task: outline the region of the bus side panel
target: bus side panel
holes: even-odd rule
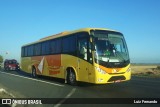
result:
[[[21,69],[24,71],[28,73],[31,73],[31,64],[32,62],[31,57],[24,57],[22,58],[21,59]]]
[[[46,56],[39,56],[29,57],[25,57],[21,58],[21,69],[26,72],[28,73],[32,73],[32,67],[35,67],[36,69],[37,76],[38,75],[42,75],[49,76],[53,77],[64,78],[64,71],[62,66],[61,68],[61,55],[50,55]]]
[[[48,71],[45,75],[55,77],[62,78],[61,67],[61,55],[48,55],[50,56],[46,56],[46,60],[47,66],[46,64],[47,67],[43,70]]]
[[[71,55],[63,54],[62,55],[62,63],[61,61],[62,65],[62,70],[61,68],[62,73],[62,77],[65,78],[66,74],[66,70],[68,67],[72,67],[73,68],[76,75],[76,79],[79,80],[78,75],[78,71],[77,73],[78,69],[77,62],[77,57]]]
[[[56,77],[61,77],[60,73],[61,63],[61,55],[49,55],[47,56],[40,56],[32,57],[32,61],[33,63],[32,65],[36,68],[37,72],[38,75],[42,75]]]
[[[42,75],[43,72],[43,64],[44,64],[44,61],[45,59],[43,59],[44,58],[43,56],[35,56],[30,59],[32,60],[32,68],[33,66],[36,68],[36,72],[38,75]],[[38,68],[39,65],[40,65],[40,62],[42,67],[41,68],[42,68],[41,72]],[[43,60],[42,60],[43,59]]]
[[[88,67],[89,73],[88,71],[89,75],[88,74],[89,77],[89,83],[96,83],[97,77],[95,70],[95,69],[94,65],[89,63]]]

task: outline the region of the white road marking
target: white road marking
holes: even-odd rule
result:
[[[62,100],[57,103],[59,104],[54,105],[54,107],[58,107],[62,105],[63,101],[64,103],[66,99],[71,97],[72,94],[73,96],[74,92],[75,94],[76,88],[74,88],[69,92],[71,93],[67,94],[67,96]]]
[[[1,88],[0,91],[0,93],[5,92],[5,89]]]
[[[14,74],[4,72],[0,71],[0,73],[1,73],[14,76],[23,78],[31,80],[40,82],[49,84],[58,86],[62,87],[65,86],[60,84],[54,83],[53,83],[45,81],[32,78],[22,76]]]
[[[11,98],[15,98],[16,97],[12,94],[6,91],[5,89],[1,88],[0,91],[0,93],[3,93],[8,94],[6,95],[13,97]],[[14,103],[10,106],[12,107],[16,107],[16,104]]]

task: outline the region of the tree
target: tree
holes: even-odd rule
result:
[[[3,58],[0,54],[0,64],[3,63]]]

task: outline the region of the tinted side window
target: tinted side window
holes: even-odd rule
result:
[[[89,41],[89,38],[88,33],[84,32],[79,33],[77,34],[78,36],[78,41],[77,39],[78,43],[78,51],[77,54],[78,52],[78,57],[83,59],[91,63],[93,63],[92,60],[91,45]]]
[[[25,47],[24,50],[25,51],[24,56],[27,56],[28,51],[27,53],[27,47]]]
[[[74,35],[71,36],[63,38],[62,42],[63,44],[63,53],[76,54],[76,36]]]
[[[50,49],[49,51],[50,48],[49,41],[45,41],[47,42],[43,42],[42,45],[42,55],[50,54],[49,53]]]
[[[62,42],[63,44],[63,53],[65,53],[69,52],[69,38],[63,38]]]
[[[61,46],[62,42],[61,44],[61,39],[54,39],[56,40],[51,40],[50,43],[50,53],[53,54],[61,53]]]
[[[28,55],[26,56],[33,56],[33,45],[27,47],[27,51]]]
[[[34,47],[34,55],[41,55],[41,44],[39,43],[40,44],[35,44]]]
[[[21,49],[21,57],[24,57],[25,55],[25,48],[23,46]]]
[[[53,41],[50,41],[50,53],[53,54],[56,52],[56,44],[55,40],[51,40]]]
[[[83,59],[85,60],[89,59],[86,57],[88,57],[87,52],[88,54],[88,45],[87,47],[88,44],[87,37],[85,38],[79,38],[78,41],[78,56]]]
[[[56,53],[61,53],[61,48],[62,50],[61,46],[62,42],[61,44],[61,39],[57,39],[56,42]]]

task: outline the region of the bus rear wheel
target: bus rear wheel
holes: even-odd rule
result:
[[[37,77],[36,71],[35,67],[32,67],[32,77],[35,78]]]
[[[74,86],[77,85],[76,76],[73,70],[74,69],[69,68],[67,71],[67,83]]]

